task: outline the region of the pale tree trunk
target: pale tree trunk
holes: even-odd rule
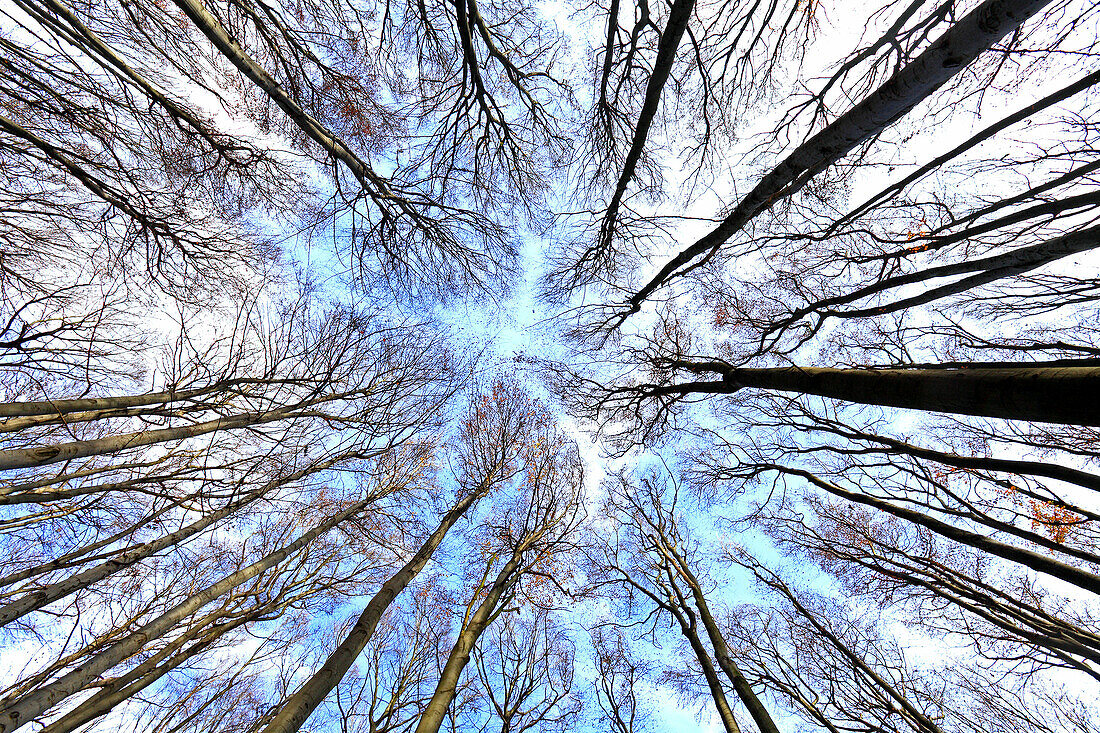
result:
[[[112,454],[136,448],[165,442],[178,441],[211,433],[221,430],[230,430],[287,419],[296,416],[292,408],[281,408],[273,411],[243,413],[191,425],[128,433],[100,438],[53,445],[38,446],[33,448],[0,451],[0,470],[10,470],[41,466],[98,455]]]
[[[455,695],[462,671],[468,663],[473,649],[481,635],[495,617],[497,606],[502,596],[515,583],[515,575],[520,565],[522,550],[517,549],[497,575],[486,597],[464,625],[442,671],[435,691],[418,722],[415,733],[438,733]]]
[[[0,587],[5,587],[21,581],[83,563],[81,558],[117,542],[156,521],[180,505],[198,497],[197,493],[177,499],[134,524],[125,527],[116,533],[90,544],[79,547],[51,560],[10,573],[0,578]]]
[[[202,531],[216,522],[236,512],[266,495],[276,488],[301,478],[311,473],[329,468],[347,456],[343,456],[303,469],[283,478],[277,479],[229,504],[172,533],[130,549],[95,566],[84,570],[69,577],[33,591],[5,605],[0,608],[0,627],[31,612],[42,608],[70,594],[90,586],[167,548],[180,543]]]
[[[702,255],[709,256],[757,216],[785,197],[792,195],[817,174],[895,122],[964,69],[980,55],[1049,4],[1051,0],[987,0],[952,26],[920,55],[862,101],[801,145],[762,179],[735,207],[719,226],[674,257],[628,301],[634,313],[651,293],[674,277],[693,260]]]
[[[296,103],[269,73],[248,54],[216,17],[208,11],[201,0],[174,0],[176,4],[214,46],[224,56],[244,75],[268,95],[304,133],[335,158],[343,162],[362,185],[377,196],[385,196],[387,192],[386,182],[338,137]]]
[[[471,493],[445,515],[436,529],[407,563],[394,575],[385,582],[382,587],[370,600],[353,627],[324,663],[297,692],[288,699],[261,733],[292,733],[299,730],[316,708],[342,679],[370,640],[380,620],[392,602],[420,572],[430,559],[450,529],[478,499],[481,494]]]
[[[680,616],[682,612],[674,612],[681,629],[681,633],[688,641],[699,663],[717,711],[726,733],[741,733],[713,663],[695,628]]]
[[[375,500],[371,498],[357,503],[327,520],[285,547],[235,572],[186,599],[155,619],[147,623],[57,680],[15,700],[5,700],[0,711],[0,733],[7,733],[35,719],[66,698],[84,689],[101,675],[119,663],[139,652],[149,640],[159,638],[179,622],[205,605],[269,569],[370,505]]]
[[[730,681],[742,702],[749,712],[761,733],[780,733],[767,710],[734,661],[724,637],[711,613],[708,605],[694,576],[688,571],[689,582],[695,602],[705,629],[713,647],[716,660]]]
[[[1068,256],[1088,251],[1100,246],[1100,227],[1094,227],[1007,252],[983,258],[944,265],[891,278],[844,295],[824,300],[798,312],[804,314],[824,307],[851,302],[888,289],[933,279],[968,273],[976,273],[951,283],[927,289],[923,293],[879,306],[837,311],[824,311],[827,315],[846,318],[867,317],[893,312],[920,305],[1000,280],[1025,273]]]
[[[223,389],[231,383],[225,382],[194,389],[179,391],[173,390],[141,394],[92,398],[46,400],[31,402],[22,402],[0,403],[0,418],[57,416],[80,412],[110,411],[155,405],[165,405],[186,400]],[[5,421],[2,425],[7,425],[11,421]]]
[[[653,538],[655,548],[663,556],[668,572],[678,574],[688,585],[697,611],[714,651],[715,658],[758,727],[761,733],[780,733],[767,710],[733,660],[725,638],[712,615],[698,580],[689,567],[686,559],[679,554],[662,533]],[[700,661],[713,668],[693,628],[689,637]],[[679,605],[687,609],[687,599],[679,596]],[[680,622],[686,637],[688,633],[682,620]]]
[[[201,620],[194,628],[124,675],[106,684],[85,701],[59,719],[42,728],[36,733],[70,733],[85,724],[108,713],[118,704],[132,697],[187,661],[204,651],[222,636],[260,616],[266,609],[261,608],[233,620],[204,629],[204,624],[218,617],[221,612],[216,612]],[[183,653],[176,653],[189,641],[196,638],[200,639]]]

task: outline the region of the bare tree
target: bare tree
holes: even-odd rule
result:
[[[602,576],[594,582],[598,585],[619,584],[630,597],[636,593],[652,604],[657,614],[667,614],[674,620],[697,660],[719,717],[727,731],[740,731],[724,686],[730,685],[760,730],[773,732],[778,730],[769,712],[738,667],[707,600],[703,584],[693,567],[699,562],[695,547],[678,526],[676,517],[677,489],[666,500],[661,479],[648,475],[639,487],[623,482],[610,493],[610,511],[615,512],[624,529],[623,545],[605,543],[594,561]]]
[[[473,651],[473,660],[480,686],[484,691],[490,710],[502,733],[519,733],[530,730],[565,731],[575,729],[581,710],[581,702],[574,690],[574,644],[564,629],[556,624],[549,611],[543,608],[535,608],[529,613],[506,614],[496,623]]]
[[[458,459],[462,472],[457,478],[459,488],[454,506],[443,516],[438,525],[400,570],[387,580],[373,597],[347,634],[326,661],[284,705],[264,731],[297,731],[329,692],[337,686],[371,638],[377,625],[390,605],[425,567],[452,527],[483,498],[511,479],[518,473],[531,470],[531,443],[545,437],[546,417],[538,412],[539,408],[521,393],[514,383],[499,381],[486,393],[475,398],[463,423],[462,446]]]
[[[543,421],[524,447],[525,464],[514,494],[499,499],[495,513],[480,526],[469,572],[469,598],[462,611],[455,643],[440,673],[435,692],[417,723],[417,733],[439,730],[456,696],[462,674],[482,636],[505,613],[521,613],[524,605],[539,606],[555,605],[564,590],[555,567],[562,556],[573,549],[575,531],[584,515],[583,496],[583,474],[575,445],[557,431],[551,422]]]

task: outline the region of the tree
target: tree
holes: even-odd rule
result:
[[[624,482],[610,493],[609,514],[616,517],[625,531],[621,543],[606,543],[599,547],[594,561],[598,574],[597,587],[607,584],[619,584],[630,601],[637,593],[655,607],[655,613],[650,614],[651,624],[663,613],[671,616],[694,655],[725,730],[732,733],[740,731],[724,686],[730,685],[760,730],[774,733],[778,730],[766,707],[741,672],[710,609],[703,587],[693,568],[697,561],[692,544],[677,527],[675,490],[671,498],[665,497],[658,479],[652,476],[644,479],[641,486],[632,486]]]
[[[540,450],[538,441],[546,439],[546,417],[510,383],[496,382],[490,391],[477,398],[471,406],[462,426],[462,452],[458,459],[463,472],[457,478],[459,487],[454,505],[442,518],[437,526],[401,569],[387,580],[373,597],[348,633],[325,662],[282,707],[265,731],[297,731],[311,713],[340,681],[369,642],[377,625],[391,604],[425,567],[452,527],[483,498],[521,472],[531,477],[533,454]]]
[[[518,733],[529,730],[569,731],[577,725],[582,702],[573,692],[575,651],[573,643],[563,628],[557,626],[546,609],[536,608],[529,614],[519,613],[503,615],[498,625],[490,628],[490,637],[473,650],[473,659],[480,685],[502,733]]]
[[[559,593],[568,594],[561,584],[557,567],[562,556],[573,549],[575,531],[584,517],[583,494],[583,474],[576,447],[542,414],[524,447],[524,462],[519,489],[498,506],[499,515],[487,517],[473,542],[477,549],[468,568],[468,600],[462,607],[455,643],[439,675],[435,692],[425,707],[416,728],[417,733],[433,733],[439,730],[455,698],[462,674],[482,636],[505,613],[523,613],[524,606],[553,607]],[[542,711],[536,721],[554,714],[554,705]],[[505,717],[502,724],[511,725],[514,715]]]

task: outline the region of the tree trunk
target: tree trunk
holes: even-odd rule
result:
[[[816,395],[855,403],[997,418],[1074,425],[1100,426],[1100,366],[1045,367],[1009,366],[1002,368],[925,368],[847,369],[811,367],[737,368],[717,362],[703,363],[677,362],[677,366],[697,372],[718,372],[724,375],[723,381],[686,383],[650,389],[651,394],[733,393],[744,387]]]
[[[294,542],[235,572],[186,599],[155,619],[147,623],[59,679],[15,700],[5,701],[0,713],[0,733],[7,733],[38,717],[66,698],[84,689],[106,671],[140,651],[147,641],[160,637],[180,621],[210,602],[269,569],[365,508],[374,500],[369,499],[359,502],[307,532]]]
[[[695,654],[707,684],[718,714],[726,733],[740,733],[740,729],[737,723],[713,663],[695,628],[682,617],[682,611],[672,611],[679,623],[683,636],[687,639]]]
[[[329,468],[349,456],[343,454],[338,457],[298,471],[288,476],[272,481],[214,512],[172,533],[130,549],[100,564],[32,592],[0,608],[0,627],[31,612],[42,608],[70,594],[104,579],[167,548],[182,542],[264,496],[275,488],[297,480],[311,473]]]
[[[175,640],[163,650],[120,677],[106,684],[85,701],[59,719],[42,728],[38,733],[70,733],[91,721],[108,713],[118,704],[132,697],[184,663],[204,651],[223,635],[261,615],[264,609],[260,609],[231,621],[219,624],[204,631],[201,626]],[[194,637],[202,638],[182,653],[175,653]],[[212,617],[220,615],[216,612]]]
[[[728,647],[727,643],[711,613],[708,605],[697,580],[684,565],[684,569],[687,576],[698,611],[715,653],[716,660],[729,679],[742,702],[745,705],[761,733],[780,733],[766,708],[757,695],[734,661]]]
[[[270,97],[302,131],[331,155],[345,164],[359,182],[372,193],[384,196],[387,192],[385,182],[353,151],[338,137],[296,103],[277,81],[246,52],[217,18],[206,9],[201,0],[174,0],[176,4],[214,46],[223,55],[246,77],[254,83]]]
[[[435,691],[418,722],[415,733],[438,733],[448,709],[455,695],[461,673],[468,663],[473,649],[481,635],[491,622],[499,600],[515,580],[514,575],[520,564],[521,550],[516,550],[498,574],[486,597],[463,627],[442,671]]]
[[[720,225],[672,259],[628,301],[635,313],[651,293],[677,275],[677,271],[701,255],[715,251],[754,218],[771,207],[775,202],[796,192],[815,175],[898,120],[961,71],[981,54],[1049,4],[1051,0],[988,0],[952,26],[920,55],[862,101],[800,146],[762,179],[736,206]]]
[[[939,266],[887,279],[845,295],[827,299],[800,311],[810,312],[824,306],[851,302],[888,289],[919,282],[971,272],[977,273],[944,285],[927,289],[923,293],[880,306],[838,311],[825,311],[828,316],[848,318],[867,317],[902,310],[956,294],[1009,277],[1017,276],[1068,256],[1088,251],[1100,246],[1100,226],[1074,232],[1022,248],[988,257]]]
[[[112,411],[129,408],[156,405],[162,405],[189,400],[195,397],[211,393],[248,380],[228,380],[203,387],[180,391],[172,390],[134,395],[128,395],[92,398],[47,400],[31,402],[0,403],[0,418],[67,415],[75,412]]]
[[[393,576],[384,583],[382,587],[371,599],[348,634],[307,682],[285,702],[273,720],[263,729],[262,733],[292,733],[300,729],[315,709],[342,679],[371,638],[381,618],[392,602],[422,570],[443,540],[449,530],[479,498],[480,494],[472,493],[446,514],[436,529],[408,562]]]
[[[586,253],[585,259],[596,259],[613,246],[612,240],[617,226],[618,212],[622,201],[635,174],[636,168],[644,150],[649,130],[656,115],[665,85],[671,72],[679,45],[686,31],[696,0],[675,0],[671,7],[667,23],[658,43],[656,55],[631,143],[613,194],[606,208],[600,229],[600,240],[591,254]],[[617,18],[610,18],[609,23],[617,22]]]
[[[10,470],[48,465],[96,455],[111,454],[144,446],[165,442],[182,440],[222,430],[229,430],[287,419],[295,415],[288,407],[271,411],[243,413],[191,425],[128,433],[100,438],[22,449],[0,451],[0,470]]]

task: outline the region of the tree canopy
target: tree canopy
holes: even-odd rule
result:
[[[1100,733],[1100,59],[1100,6],[1088,0],[592,0],[588,2],[500,0],[2,0],[0,43],[0,730],[417,733],[709,730],[928,733]]]

